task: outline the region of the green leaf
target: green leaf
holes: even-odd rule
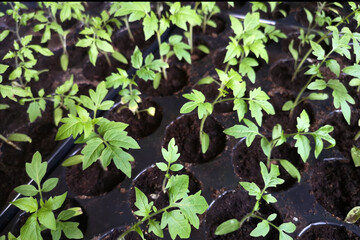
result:
[[[20,231],[20,235],[21,239],[27,239],[38,240],[42,240],[41,234],[41,230],[39,225],[37,221],[37,214],[33,213],[26,221],[25,224],[21,227]]]
[[[174,203],[179,200],[185,197],[188,191],[189,181],[189,176],[185,175],[178,175],[174,176],[171,176],[166,186],[167,189],[168,187],[169,199],[170,203]]]
[[[114,52],[114,50],[111,44],[110,44],[106,41],[98,39],[95,40],[97,48],[105,52],[112,52],[110,53]]]
[[[67,71],[68,68],[69,58],[67,54],[62,54],[60,58],[61,67],[63,71]]]
[[[47,162],[41,162],[42,160],[41,154],[37,151],[33,156],[32,158],[32,162],[30,163],[26,163],[26,171],[29,177],[31,178],[39,185],[46,172],[47,166]]]
[[[260,24],[260,14],[258,12],[250,13],[250,12],[246,14],[244,21],[244,31],[248,31],[257,28]]]
[[[63,3],[62,8],[60,12],[60,18],[61,22],[63,22],[68,19],[71,19],[71,9],[70,5],[66,4],[64,4]]]
[[[62,111],[61,107],[57,107],[56,109],[55,107],[54,114],[54,121],[56,126],[58,126],[62,118],[63,114],[63,109]]]
[[[291,40],[291,41],[288,48],[289,48],[289,50],[292,56],[295,61],[296,62],[297,62],[299,55],[297,51],[297,49],[296,51],[293,47],[294,40]]]
[[[10,73],[9,78],[9,80],[14,80],[20,77],[22,73],[22,69],[20,66],[18,67]]]
[[[103,138],[113,146],[119,147],[127,149],[139,149],[140,147],[136,141],[132,137],[128,136],[126,136],[127,132],[123,130],[111,129],[110,129],[104,134]]]
[[[308,115],[305,110],[303,110],[300,115],[300,117],[297,117],[297,126],[296,124],[298,132],[308,132],[309,130],[310,124],[310,120],[308,116]]]
[[[155,163],[158,168],[162,171],[166,172],[168,169],[168,165],[164,164],[166,163],[160,162],[156,162],[158,163]]]
[[[83,161],[83,170],[84,170],[93,164],[99,158],[104,147],[103,141],[99,138],[95,138],[90,140],[89,140],[86,145],[81,152],[84,156]]]
[[[283,159],[279,160],[279,161],[281,165],[292,177],[297,179],[300,184],[301,179],[301,175],[299,171],[292,163],[287,160]]]
[[[5,30],[1,32],[0,37],[0,42],[1,42],[9,35],[10,31],[11,30]]]
[[[78,227],[79,223],[73,222],[59,222],[59,224],[66,237],[69,239],[83,239],[83,235],[79,228]]]
[[[321,45],[311,40],[310,39],[311,48],[313,49],[312,54],[317,57],[317,60],[321,60],[324,59],[325,55],[325,51],[324,50],[321,46]]]
[[[52,197],[45,201],[45,207],[50,209],[52,210],[56,210],[60,208],[63,204],[66,198],[67,194],[67,192],[64,193],[58,196]]]
[[[279,167],[277,165],[273,164],[271,164],[271,168],[269,173],[268,170],[264,163],[262,162],[260,162],[261,174],[266,188],[271,187],[275,187],[278,185],[283,183],[285,181],[282,179],[277,177],[280,175]],[[269,196],[269,193],[268,195],[265,196]]]
[[[269,158],[270,158],[271,150],[271,145],[270,143],[266,138],[262,137],[261,140],[261,147],[265,155]]]
[[[146,15],[143,20],[144,31],[145,37],[145,41],[149,39],[154,35],[158,28],[158,20],[154,12],[152,10],[150,14],[151,15]]]
[[[146,196],[141,190],[136,187],[135,188],[135,192],[136,200],[134,204],[139,210],[138,210],[134,213],[138,216],[140,216],[144,217],[148,216],[151,211],[152,204],[149,204],[148,200]]]
[[[149,224],[149,228],[148,230],[150,234],[152,231],[155,235],[161,238],[165,237],[164,236],[162,228],[161,230],[160,222],[153,219],[149,219],[148,226]]]
[[[252,183],[248,182],[239,182],[240,185],[247,191],[248,191],[249,195],[252,196],[260,196],[261,194],[261,190],[255,183],[251,182]]]
[[[207,46],[203,45],[198,45],[197,48],[201,51],[206,54],[209,54],[210,52],[210,50]]]
[[[170,212],[164,212],[162,215],[161,224],[161,228],[165,228],[167,225],[171,238],[175,239],[177,235],[181,238],[188,238],[190,237],[191,227],[187,220],[181,212],[180,210],[174,210]]]
[[[173,164],[172,166],[171,164],[170,170],[174,172],[179,171],[184,168],[184,166],[180,164]]]
[[[352,208],[348,213],[344,221],[348,223],[349,223],[353,224],[357,222],[360,217],[360,208],[359,206],[355,206],[357,207]]]
[[[323,80],[317,80],[315,81],[310,83],[307,88],[311,90],[321,90],[325,89],[327,85],[325,81]]]
[[[83,125],[82,124],[81,119],[70,114],[69,113],[68,118],[64,118],[60,121],[64,123],[58,130],[55,140],[62,140],[72,135],[73,135],[74,140],[77,136],[77,135],[82,133],[84,129]],[[76,108],[79,109],[79,107]]]
[[[129,153],[128,153],[122,150],[121,148],[110,146],[111,149],[114,155],[113,159],[116,166],[119,169],[127,175],[125,176],[131,177],[131,166],[130,162],[135,160],[134,159]]]
[[[238,138],[246,137],[246,145],[249,147],[257,135],[259,135],[258,128],[256,125],[249,120],[248,119],[244,119],[244,123],[248,126],[247,127],[242,125],[236,125],[227,129],[224,130],[224,133],[233,137]]]
[[[286,222],[288,223],[282,223],[279,227],[280,230],[284,232],[291,233],[292,233],[296,230],[296,226],[292,223],[290,222]]]
[[[64,221],[68,220],[73,217],[80,215],[83,213],[81,208],[79,207],[75,207],[71,208],[61,211],[59,215],[58,216],[57,220],[60,221]]]
[[[139,69],[141,68],[143,61],[142,53],[141,52],[137,46],[136,47],[131,57],[131,63],[134,68]]]
[[[44,48],[38,45],[29,45],[29,47],[33,49],[37,52],[44,56],[50,56],[54,55],[53,52],[48,49],[49,48]]]
[[[38,219],[40,223],[41,224],[47,228],[52,230],[56,230],[56,222],[54,214],[51,210],[45,208],[41,208],[37,213],[38,215]]]
[[[176,162],[180,156],[180,153],[178,153],[178,146],[175,145],[175,139],[173,138],[169,141],[168,146],[168,150],[167,150],[164,148],[161,149],[163,158],[170,164]]]
[[[81,47],[85,48],[90,46],[92,45],[94,40],[90,38],[87,38],[83,39],[79,39],[79,40],[76,44],[75,46],[77,47]]]
[[[174,2],[170,7],[170,18],[169,18],[171,22],[180,28],[186,31],[187,31],[187,23],[188,23],[192,26],[200,25],[201,23],[201,19],[199,15],[197,14],[195,10],[191,9],[191,6],[180,6],[180,2]]]
[[[354,145],[351,149],[351,153],[352,159],[354,163],[355,167],[359,167],[360,165],[360,149],[355,146]]]
[[[123,54],[119,52],[114,50],[114,52],[112,52],[112,57],[114,58],[118,61],[124,64],[128,64],[128,60],[126,58]]]
[[[258,62],[254,58],[246,57],[240,63],[239,71],[242,76],[248,76],[249,80],[253,83],[255,83],[256,75],[254,69],[251,67],[258,66]]]
[[[28,135],[19,133],[14,133],[10,134],[7,138],[9,141],[22,142],[27,142],[31,143],[32,141],[32,140]]]
[[[217,227],[215,231],[215,235],[223,235],[236,231],[240,228],[240,223],[237,219],[233,218],[234,219],[230,219],[222,223]]]
[[[14,190],[19,193],[25,196],[31,197],[36,195],[38,192],[38,190],[32,185],[23,185],[16,187]]]
[[[360,78],[360,65],[358,64],[354,64],[354,65],[343,68],[342,71],[347,74],[354,77],[359,78]]]
[[[339,63],[335,60],[334,59],[330,59],[326,61],[326,65],[331,71],[332,72],[338,77],[339,77],[340,73],[340,67]]]
[[[10,203],[14,205],[23,211],[27,212],[32,213],[38,210],[38,204],[37,200],[32,197],[24,197],[26,198],[21,198],[11,202]]]
[[[324,93],[312,93],[310,94],[306,97],[310,100],[324,100],[328,99],[328,94]]]
[[[236,18],[230,15],[231,27],[233,30],[236,36],[241,36],[243,32],[243,28],[242,24],[239,19]]]
[[[209,147],[210,140],[208,134],[206,134],[206,133],[202,131],[201,134],[200,142],[201,142],[202,153],[205,154],[207,150]]]
[[[256,228],[252,230],[252,233],[251,231],[250,236],[254,237],[258,237],[262,236],[265,237],[268,233],[270,229],[270,228],[269,224],[267,220],[264,220],[258,223]]]
[[[294,137],[294,138],[296,141],[295,147],[297,147],[297,151],[301,157],[304,162],[306,162],[309,156],[311,148],[310,146],[310,142],[306,136],[298,134],[297,133]]]
[[[93,65],[94,66],[96,65],[97,55],[98,57],[98,52],[97,48],[95,44],[95,43],[94,41],[91,45],[91,46],[88,52],[90,61]]]
[[[51,179],[47,179],[44,183],[42,187],[42,191],[44,192],[48,192],[54,189],[56,186],[59,180],[58,178],[49,178]]]

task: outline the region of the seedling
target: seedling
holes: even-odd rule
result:
[[[74,207],[61,211],[57,217],[55,217],[54,211],[60,208],[63,204],[67,196],[67,192],[59,196],[51,197],[47,199],[43,198],[43,193],[52,191],[56,186],[58,182],[59,178],[48,178],[45,182],[41,183],[45,175],[47,168],[47,162],[42,162],[42,158],[40,153],[36,152],[33,156],[31,163],[26,163],[26,171],[29,177],[36,183],[36,187],[32,185],[22,185],[15,188],[15,191],[25,196],[9,203],[14,205],[23,211],[31,214],[27,219],[25,223],[20,230],[20,236],[16,237],[12,234],[8,232],[8,240],[27,239],[42,240],[41,232],[47,229],[51,231],[52,239],[59,240],[63,232],[63,234],[70,239],[82,239],[83,235],[78,227],[79,223],[68,221],[71,218],[82,214],[82,211],[80,207]],[[39,200],[33,197],[39,194]],[[6,239],[4,235],[0,239]]]
[[[356,63],[360,62],[359,45],[359,40],[357,33],[353,33],[348,27],[343,27],[339,33],[338,27],[345,22],[347,22],[353,16],[356,21],[358,20],[360,15],[359,8],[355,3],[349,2],[352,12],[343,18],[339,16],[337,18],[324,21],[330,25],[325,28],[328,30],[318,41],[309,40],[311,48],[304,56],[296,68],[292,77],[293,81],[301,69],[304,63],[311,53],[316,57],[319,62],[312,63],[305,74],[310,75],[309,79],[298,94],[294,102],[290,101],[286,102],[283,107],[284,111],[290,111],[290,117],[292,117],[295,108],[300,103],[306,99],[315,100],[323,100],[327,98],[327,94],[319,93],[311,93],[308,97],[302,98],[303,93],[306,89],[315,90],[322,90],[328,87],[332,89],[332,94],[334,98],[333,104],[336,109],[341,108],[344,117],[348,124],[350,124],[351,113],[349,103],[354,104],[355,102],[353,98],[349,95],[345,86],[338,79],[331,79],[325,82],[325,78],[319,68],[325,64],[327,68],[338,77],[339,77],[342,72],[353,76],[356,65],[341,69],[336,60],[330,58],[332,53],[336,53],[349,59],[351,59],[351,55],[349,49],[351,49],[350,42],[352,40],[354,52],[356,57]],[[323,40],[327,40],[331,37],[331,49],[327,54],[320,44]],[[298,60],[298,52],[292,48],[292,43],[290,43],[290,51],[296,63]],[[307,13],[309,22],[312,22],[312,16],[308,11]],[[353,84],[357,83],[353,80]]]
[[[96,62],[99,52],[103,54],[105,57],[109,66],[111,66],[111,61],[107,53],[111,53],[113,58],[127,65],[128,62],[124,55],[119,52],[115,50],[111,44],[112,42],[111,37],[113,32],[113,28],[110,23],[114,23],[119,29],[121,25],[120,21],[113,17],[109,16],[109,14],[105,10],[101,12],[101,17],[90,17],[89,23],[85,22],[86,27],[79,33],[86,37],[78,40],[76,46],[85,48],[90,47],[88,52],[90,61],[95,67]]]
[[[310,122],[309,117],[304,109],[297,119],[297,133],[284,134],[284,133],[280,124],[275,125],[272,132],[272,138],[270,141],[263,134],[259,133],[258,128],[254,123],[247,119],[243,119],[246,126],[242,125],[236,125],[223,131],[227,134],[236,138],[246,137],[247,148],[251,145],[256,136],[261,136],[261,147],[264,153],[267,157],[267,166],[270,170],[271,162],[279,162],[289,174],[300,182],[300,173],[295,166],[285,159],[271,159],[271,153],[273,148],[285,143],[290,136],[296,141],[295,146],[299,155],[305,163],[309,157],[311,149],[310,145],[310,141],[306,136],[313,136],[315,143],[315,149],[314,154],[317,159],[323,148],[323,139],[331,144],[328,148],[335,147],[336,141],[328,134],[333,131],[333,127],[329,125],[323,126],[314,132],[309,132]]]
[[[125,173],[129,178],[131,175],[131,166],[130,162],[135,160],[132,156],[122,149],[136,149],[140,148],[136,141],[132,137],[128,136],[125,129],[128,125],[124,123],[110,121],[102,117],[97,117],[98,110],[108,110],[113,106],[114,102],[109,100],[103,101],[108,91],[105,86],[105,82],[101,82],[97,87],[95,91],[90,88],[89,93],[90,97],[84,95],[80,96],[80,101],[83,106],[93,111],[93,117],[90,117],[90,113],[84,108],[80,106],[76,106],[76,112],[77,116],[70,113],[60,121],[64,124],[59,128],[56,136],[56,140],[62,140],[71,136],[75,139],[79,135],[81,136],[74,143],[87,143],[81,153],[70,158],[64,161],[63,166],[69,166],[82,163],[83,171],[99,159],[104,169],[113,161],[118,169]]]
[[[292,222],[283,223],[279,226],[276,226],[272,221],[276,219],[277,215],[276,213],[270,214],[266,219],[259,212],[261,205],[260,201],[263,200],[268,204],[277,202],[276,198],[270,194],[266,192],[268,188],[275,187],[280,184],[284,183],[284,180],[278,177],[280,174],[278,166],[271,164],[271,168],[269,172],[264,163],[260,162],[261,173],[265,185],[263,189],[260,189],[255,183],[251,182],[239,182],[242,187],[247,191],[250,196],[255,196],[257,200],[251,212],[247,214],[241,219],[239,220],[235,218],[227,220],[219,225],[215,231],[215,235],[224,235],[236,231],[241,228],[243,224],[251,218],[255,218],[261,220],[257,225],[257,227],[251,231],[250,236],[255,237],[264,237],[268,234],[270,230],[270,226],[276,229],[279,233],[279,240],[288,240],[292,239],[287,233],[292,233],[296,230],[296,226]]]
[[[163,229],[168,227],[171,238],[174,239],[178,236],[183,239],[190,237],[191,229],[191,225],[198,229],[199,229],[200,221],[197,215],[204,213],[208,207],[208,205],[204,197],[199,194],[201,194],[201,190],[192,195],[188,195],[189,176],[185,175],[169,175],[169,170],[178,171],[182,169],[183,165],[174,163],[179,157],[178,149],[175,144],[175,140],[172,138],[168,145],[168,150],[162,148],[162,152],[164,159],[169,163],[156,163],[160,170],[166,172],[163,187],[163,191],[167,191],[169,198],[169,205],[161,209],[157,209],[152,201],[150,203],[145,194],[135,186],[136,201],[135,206],[139,209],[133,213],[142,219],[120,235],[119,240],[124,240],[126,235],[132,231],[136,231],[144,240],[144,235],[140,227],[144,222],[148,227],[148,232],[153,232],[157,237],[164,238]],[[160,221],[153,219],[156,215],[162,214]]]
[[[268,8],[267,4],[264,2],[249,2],[252,4],[251,8],[252,12],[256,12],[254,11],[260,10],[266,13],[269,11]],[[282,2],[267,2],[270,8],[270,11],[271,13],[275,11],[279,6]],[[286,11],[282,9],[278,9],[278,11],[284,16],[282,17],[286,17],[287,15]]]
[[[198,116],[201,120],[200,129],[200,140],[202,148],[202,152],[205,153],[209,146],[209,136],[203,130],[204,125],[207,117],[211,115],[215,104],[227,101],[231,101],[235,104],[233,110],[237,111],[239,122],[242,120],[248,109],[247,101],[252,115],[261,127],[262,122],[263,110],[268,114],[275,114],[273,106],[267,101],[269,97],[260,87],[250,91],[249,97],[245,97],[246,87],[246,83],[243,78],[249,78],[252,83],[255,83],[256,74],[253,68],[258,65],[257,60],[249,56],[250,51],[257,56],[268,62],[268,55],[264,43],[270,38],[277,41],[279,37],[284,37],[284,34],[273,29],[267,31],[265,26],[265,34],[260,30],[259,13],[255,12],[246,15],[243,23],[230,15],[231,25],[236,37],[230,37],[231,41],[226,48],[227,50],[224,63],[227,63],[225,70],[216,69],[220,82],[211,77],[207,77],[199,80],[198,84],[209,84],[215,81],[219,86],[219,93],[215,100],[211,103],[205,101],[205,96],[199,90],[192,90],[192,93],[182,95],[186,98],[190,100],[190,102],[185,103],[180,110],[180,113],[189,113],[198,107]],[[229,67],[239,64],[239,73],[233,69],[229,70]],[[234,97],[226,98],[229,94],[228,89],[232,90]]]

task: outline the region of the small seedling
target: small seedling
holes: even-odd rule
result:
[[[20,151],[21,151],[21,148],[17,146],[14,142],[27,142],[31,143],[32,141],[32,140],[28,135],[20,133],[11,133],[13,134],[9,134],[9,136],[5,137],[4,135],[0,134],[0,140],[1,140],[7,144]]]
[[[292,233],[296,230],[296,226],[292,222],[283,223],[279,226],[276,226],[272,221],[276,219],[277,215],[276,213],[271,214],[265,219],[259,212],[261,205],[260,201],[263,200],[268,204],[277,202],[277,199],[273,195],[269,194],[266,190],[271,187],[275,187],[280,184],[281,184],[285,181],[277,176],[281,175],[280,174],[278,166],[271,164],[271,168],[269,172],[264,163],[260,162],[261,174],[265,185],[263,189],[260,189],[255,183],[251,182],[240,182],[240,185],[247,191],[250,196],[255,196],[256,200],[257,200],[251,212],[247,214],[241,219],[239,220],[235,218],[234,219],[230,219],[220,224],[215,231],[215,235],[224,235],[236,231],[242,227],[245,222],[252,218],[256,218],[262,221],[257,224],[257,227],[251,231],[250,236],[255,237],[264,237],[268,234],[270,230],[270,226],[278,230],[279,234],[279,240],[289,240],[293,239],[287,233]]]
[[[133,213],[142,219],[121,234],[118,240],[124,240],[126,235],[132,231],[136,231],[144,240],[144,235],[140,227],[144,222],[148,227],[148,231],[149,233],[153,232],[157,237],[164,238],[163,230],[167,227],[172,239],[174,239],[178,236],[183,239],[190,237],[191,229],[191,225],[199,230],[200,222],[198,215],[204,213],[208,207],[208,205],[204,197],[199,194],[201,194],[201,190],[192,195],[188,195],[189,180],[189,176],[185,175],[169,175],[169,170],[173,171],[177,171],[181,170],[183,166],[180,164],[174,163],[179,157],[178,149],[175,144],[175,140],[171,139],[168,145],[168,150],[162,148],[162,154],[167,163],[156,163],[156,165],[161,170],[166,172],[163,186],[163,190],[168,193],[169,199],[169,205],[161,209],[157,209],[152,201],[149,204],[149,201],[145,194],[135,186],[136,201],[135,206],[139,209]],[[161,214],[161,220],[157,221],[152,217]]]
[[[323,126],[314,132],[309,132],[310,122],[308,115],[304,109],[297,119],[297,133],[284,134],[284,133],[280,124],[275,125],[272,132],[272,139],[269,141],[267,137],[258,132],[258,128],[254,123],[247,119],[243,119],[246,126],[242,125],[236,125],[223,131],[227,134],[236,138],[246,137],[246,146],[249,147],[257,136],[261,136],[261,147],[264,153],[267,157],[267,167],[270,168],[271,162],[274,161],[279,162],[289,174],[300,182],[300,173],[295,166],[285,159],[271,159],[271,152],[273,148],[285,143],[290,136],[296,141],[295,146],[299,155],[305,163],[309,157],[311,149],[310,141],[306,136],[313,136],[315,143],[315,149],[314,154],[316,159],[323,149],[323,139],[331,144],[328,148],[335,147],[336,141],[328,134],[333,131],[333,127],[329,125]]]
[[[15,191],[25,196],[9,203],[14,205],[23,211],[31,214],[27,219],[25,223],[20,230],[20,236],[16,237],[10,233],[8,235],[8,240],[26,239],[42,240],[41,232],[47,229],[51,230],[52,239],[59,240],[63,232],[63,234],[70,239],[82,239],[83,235],[78,227],[79,223],[68,221],[71,218],[82,214],[82,211],[80,207],[74,207],[61,211],[57,217],[55,217],[54,211],[60,208],[63,204],[67,196],[67,192],[59,196],[51,197],[47,199],[43,198],[43,193],[49,192],[55,188],[58,182],[59,178],[50,178],[42,183],[44,177],[47,169],[47,162],[42,162],[42,158],[40,153],[36,152],[33,156],[31,163],[26,163],[26,171],[29,177],[36,183],[36,187],[32,185],[22,185],[15,188]],[[39,200],[33,197],[39,194]],[[0,237],[0,238],[5,240],[5,236]]]

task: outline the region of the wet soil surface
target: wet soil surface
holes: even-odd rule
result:
[[[344,227],[329,225],[320,225],[316,226],[313,226],[303,234],[299,237],[295,238],[298,240],[325,240],[336,239],[359,240],[360,238],[356,235],[348,230]]]

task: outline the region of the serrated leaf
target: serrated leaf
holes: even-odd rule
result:
[[[296,139],[295,147],[297,147],[297,151],[298,153],[301,157],[304,162],[306,162],[309,156],[311,148],[310,146],[310,142],[308,138],[307,137],[303,135],[298,134],[294,136],[295,141]]]
[[[310,41],[311,47],[313,51],[312,52],[313,55],[317,57],[317,60],[321,60],[324,59],[325,55],[325,51],[324,50],[321,46],[321,45],[311,40]]]
[[[56,230],[56,222],[54,214],[51,210],[45,208],[41,208],[37,213],[38,217],[38,219],[40,223],[41,224],[47,228],[52,230]]]
[[[303,110],[300,115],[301,116],[297,117],[297,125],[296,125],[298,132],[308,132],[309,130],[310,124],[310,120],[308,115],[305,110]]]
[[[16,187],[14,190],[19,193],[25,196],[31,197],[36,195],[38,192],[38,190],[32,185],[23,185]]]
[[[189,182],[189,176],[187,175],[177,175],[175,176],[171,176],[166,186],[167,189],[168,187],[169,199],[170,203],[174,203],[179,200],[185,197],[186,195],[188,190]]]
[[[41,162],[42,160],[41,154],[37,151],[33,156],[32,158],[32,162],[30,163],[26,163],[26,171],[29,177],[31,178],[39,185],[46,172],[47,167],[47,163],[45,162]]]
[[[236,125],[227,129],[224,130],[224,133],[233,137],[238,138],[246,137],[246,145],[249,147],[255,138],[259,133],[258,131],[258,127],[253,123],[250,120],[244,119],[244,121],[247,126],[248,127],[241,125]]]
[[[145,37],[145,41],[149,39],[154,35],[158,28],[158,20],[154,12],[152,10],[150,14],[151,15],[146,15],[143,20],[144,31]]]
[[[181,238],[189,238],[191,230],[191,227],[187,219],[185,219],[184,215],[182,215],[180,210],[174,210],[170,212],[165,212],[162,214],[161,225],[162,228],[168,227],[169,232],[172,239],[175,239],[177,235]]]
[[[95,138],[90,140],[89,140],[86,145],[81,152],[84,156],[83,161],[83,170],[84,170],[94,163],[99,158],[104,147],[103,141],[99,138]]]
[[[21,198],[9,203],[14,205],[23,211],[27,212],[32,213],[38,210],[38,204],[37,200],[31,197],[24,197],[26,198]]]
[[[141,190],[136,187],[135,188],[135,194],[136,200],[134,204],[139,210],[135,212],[137,216],[141,216],[144,217],[148,216],[151,211],[152,204],[151,206],[151,203],[150,205],[146,196]]]

